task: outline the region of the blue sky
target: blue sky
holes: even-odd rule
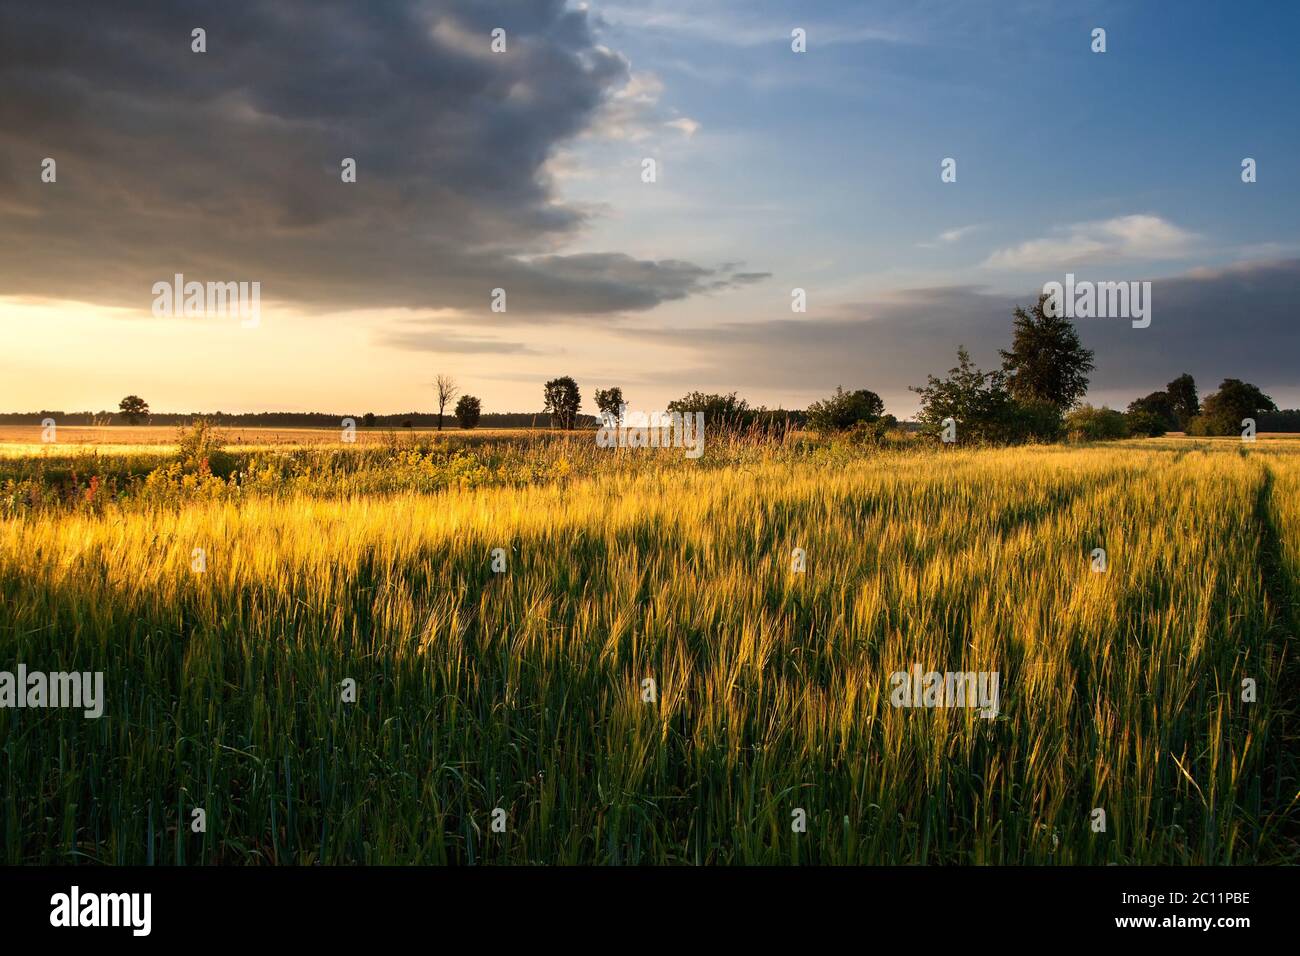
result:
[[[1297,256],[1296,124],[1289,122],[1300,88],[1292,45],[1300,16],[1293,5],[1273,4],[1266,18],[1245,16],[1230,4],[898,3],[716,3],[701,17],[697,3],[593,4],[611,43],[662,81],[661,102],[700,124],[689,142],[663,142],[660,153],[676,193],[672,228],[687,234],[693,221],[712,225],[692,241],[705,254],[722,246],[750,267],[773,272],[772,282],[699,309],[699,319],[777,318],[785,306],[778,294],[795,284],[809,288],[811,315],[841,315],[853,304],[915,287],[964,286],[1021,297],[1067,271],[1101,280],[1173,278],[1196,269]],[[623,217],[602,238],[667,230],[644,215]],[[1295,403],[1297,381],[1270,370],[1272,388]],[[808,53],[791,54],[788,31],[795,25],[808,30]],[[996,342],[981,342],[982,324],[966,342],[990,363]],[[1248,155],[1258,162],[1259,181],[1242,184],[1239,164]],[[957,183],[940,183],[939,161],[957,159]],[[1124,402],[1127,383],[1114,383],[1098,398]],[[1091,51],[1094,27],[1106,29],[1106,53]],[[1135,338],[1118,346],[1141,353],[1146,343]],[[1256,344],[1268,350],[1293,338]],[[952,364],[937,356],[934,371]]]
[[[621,384],[634,408],[654,409],[690,389],[738,391],[753,403],[797,408],[841,385],[876,389],[900,416],[916,408],[907,387],[949,367],[963,342],[987,368],[1009,336],[1012,308],[1067,272],[1095,281],[1154,281],[1151,328],[1114,320],[1080,320],[1080,335],[1098,354],[1090,400],[1121,405],[1190,370],[1206,394],[1225,376],[1255,381],[1284,406],[1300,406],[1298,190],[1296,4],[1000,2],[799,3],[655,0],[581,4],[550,0],[399,0],[382,5],[266,0],[217,9],[142,2],[123,12],[79,0],[52,9],[5,9],[0,33],[0,317],[13,347],[0,361],[0,407],[103,408],[136,391],[160,410],[404,410],[427,407],[434,373],[451,373],[491,411],[535,409],[544,379],[572,373],[585,389]],[[149,287],[176,272],[207,279],[262,281],[265,320],[253,333],[217,320],[161,320],[149,313]],[[60,158],[59,184],[40,184],[35,171],[44,156]],[[339,188],[339,156],[357,156],[359,182]],[[196,15],[211,37],[202,57],[187,48]],[[486,49],[495,25],[512,39],[504,56]],[[508,313],[486,308],[493,287],[510,292]],[[1242,158],[1258,161],[1258,182],[1241,182]],[[940,182],[940,161],[956,159],[957,182]],[[807,290],[807,313],[790,311],[794,287]],[[807,30],[807,53],[791,51],[793,28]],[[659,163],[656,183],[640,179],[644,158]],[[1106,53],[1091,52],[1096,27],[1106,29]]]
[[[1151,213],[1203,239],[1177,259],[1117,257],[1153,275],[1176,273],[1184,263],[1227,263],[1270,243],[1294,250],[1298,191],[1292,187],[1300,133],[1291,121],[1300,91],[1293,41],[1300,17],[1293,5],[1276,5],[1266,27],[1224,3],[1113,4],[711,3],[708,22],[690,12],[700,4],[652,2],[592,7],[610,24],[607,37],[637,65],[652,69],[663,82],[662,101],[701,124],[690,147],[667,146],[665,163],[679,162],[674,183],[691,197],[689,216],[753,204],[754,212],[730,240],[756,266],[836,259],[835,281],[878,280],[890,274],[970,277],[1015,292],[1035,270],[982,269],[988,254],[1074,223]],[[1258,159],[1265,173],[1251,188],[1241,188],[1239,164],[1245,155]],[[809,53],[790,54],[787,25],[808,25]],[[794,234],[769,229],[765,199],[781,207]],[[958,160],[958,182],[940,184],[937,164],[949,155]],[[1107,53],[1090,52],[1092,27],[1107,29]],[[965,228],[960,240],[922,248],[946,231]]]

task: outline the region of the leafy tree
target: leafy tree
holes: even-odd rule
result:
[[[1004,374],[998,371],[984,372],[974,365],[966,348],[962,345],[958,350],[958,365],[949,370],[948,376],[942,380],[930,374],[926,386],[910,388],[921,397],[921,407],[917,417],[923,432],[937,436],[943,428],[944,419],[952,418],[956,423],[958,440],[962,442],[993,442],[1006,440],[1008,421],[1014,410],[1013,401],[1007,388]]]
[[[1177,430],[1185,430],[1192,419],[1199,415],[1201,410],[1196,386],[1193,376],[1186,372],[1167,384],[1166,390],[1175,416]]]
[[[481,403],[478,398],[470,395],[462,395],[455,407],[454,413],[462,429],[472,429],[478,424],[481,414]]]
[[[128,395],[119,402],[119,410],[125,417],[128,423],[133,425],[138,423],[141,419],[147,419],[149,414],[149,406],[142,398],[136,395]]]
[[[458,393],[459,389],[452,377],[448,375],[439,374],[434,381],[438,403],[438,411],[437,430],[442,431],[445,408]]]
[[[366,412],[362,419],[364,427],[373,427],[376,422],[376,415],[372,412]]]
[[[680,399],[669,402],[667,408],[669,413],[692,414],[702,411],[706,425],[716,428],[738,428],[748,423],[752,418],[747,401],[738,398],[734,391],[726,395],[712,393],[706,394],[698,391],[688,393]]]
[[[624,400],[621,387],[615,386],[608,389],[597,389],[595,393],[595,402],[602,415],[610,420],[617,421],[621,419]]]
[[[1075,328],[1066,317],[1047,315],[1043,309],[1048,296],[1042,294],[1033,309],[1027,312],[1019,306],[1014,311],[1014,330],[1011,350],[1000,350],[1008,389],[1013,397],[1024,402],[1049,402],[1063,411],[1073,406],[1087,393],[1088,373],[1094,369],[1093,352],[1082,347]]]
[[[581,403],[580,391],[576,382],[572,377],[564,376],[547,382],[544,387],[545,409],[550,415],[554,426],[569,431],[574,428]]]
[[[1162,416],[1143,407],[1133,407],[1138,403],[1131,403],[1126,416],[1129,433],[1136,436],[1159,437],[1165,434],[1169,430],[1168,421]]]
[[[1065,418],[1065,427],[1067,434],[1072,440],[1095,441],[1125,438],[1129,436],[1129,426],[1125,414],[1109,408],[1095,408],[1090,405],[1084,405],[1070,412]]]
[[[1171,430],[1180,430],[1183,426],[1168,391],[1158,391],[1133,401],[1129,405],[1127,410],[1131,420],[1131,428],[1135,422],[1140,423],[1141,427],[1133,428],[1135,432],[1152,435],[1157,433],[1150,431],[1153,421],[1159,424],[1159,435]]]
[[[1275,403],[1256,386],[1236,379],[1225,379],[1217,391],[1206,398],[1201,415],[1191,420],[1188,426],[1188,433],[1202,435],[1227,435],[1238,434],[1242,429],[1241,421],[1246,418],[1256,418],[1259,413],[1277,411]]]
[[[884,413],[884,403],[877,394],[865,389],[848,392],[837,386],[835,393],[826,400],[814,402],[807,408],[807,421],[810,428],[823,434],[851,429],[859,423],[878,421]]]

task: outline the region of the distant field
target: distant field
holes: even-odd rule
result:
[[[147,451],[175,451],[178,429],[174,426],[58,426],[55,443],[42,442],[42,428],[37,425],[0,425],[0,457],[16,457],[45,454],[61,454],[92,449],[101,454],[125,454]],[[428,441],[441,438],[471,444],[533,438],[566,438],[590,441],[591,429],[563,432],[545,427],[531,428],[421,429],[356,427],[354,444],[364,446],[383,445],[395,439],[406,441]],[[341,429],[220,427],[232,450],[249,450],[343,445]],[[1257,438],[1267,441],[1300,437],[1291,433],[1261,433]],[[1194,441],[1234,443],[1239,439],[1198,438]],[[1183,440],[1176,432],[1164,439],[1144,440],[1150,442]]]
[[[140,472],[11,459],[0,524],[0,667],[104,672],[107,702],[98,721],[67,710],[0,710],[0,856],[6,863],[438,863],[1297,863],[1297,604],[1300,599],[1300,440],[1141,440],[1102,445],[942,451],[910,441],[886,450],[833,443],[711,444],[697,463],[674,451],[605,451],[584,440],[477,448],[331,448],[328,432],[231,430],[238,442],[307,447],[285,454],[241,453],[217,475],[156,461],[169,429],[134,429]],[[913,667],[999,674],[998,713],[892,706],[890,675]],[[190,829],[194,809],[206,811],[206,833]],[[98,441],[121,431],[85,429]]]
[[[91,448],[105,454],[137,452],[143,450],[175,450],[178,430],[176,426],[57,426],[55,443],[42,442],[42,428],[38,425],[0,425],[0,456],[66,452],[82,448]],[[507,428],[502,429],[480,428],[469,430],[448,427],[443,429],[366,428],[358,426],[355,432],[355,445],[385,444],[393,436],[428,440],[440,437],[474,441],[489,441],[561,434],[543,426],[535,429]],[[342,444],[340,428],[256,428],[235,426],[219,428],[227,437],[231,448],[248,449]]]

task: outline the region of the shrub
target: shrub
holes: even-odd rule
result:
[[[853,428],[859,424],[880,420],[884,410],[883,401],[875,393],[865,389],[848,392],[837,386],[835,393],[825,400],[812,403],[807,410],[807,422],[809,427],[824,435]]]
[[[702,411],[707,426],[711,429],[742,429],[754,421],[754,413],[749,408],[747,401],[738,397],[734,391],[726,395],[713,393],[709,394],[693,391],[678,399],[669,402],[666,410],[671,413],[691,414]]]
[[[177,461],[184,472],[207,472],[225,477],[233,470],[235,462],[234,457],[224,452],[225,438],[209,421],[200,418],[194,420],[190,427],[178,429],[178,442]]]
[[[1129,427],[1124,413],[1106,407],[1096,408],[1085,404],[1069,413],[1065,418],[1064,427],[1071,441],[1097,441],[1118,439],[1128,437]]]
[[[1154,437],[1163,436],[1167,431],[1167,420],[1158,413],[1140,407],[1135,408],[1131,405],[1126,417],[1130,434],[1135,436]]]
[[[859,421],[846,431],[846,435],[850,442],[857,445],[878,446],[884,443],[892,425],[882,418],[869,421]]]
[[[1062,428],[1061,412],[1054,402],[1044,399],[1014,399],[1008,391],[1006,375],[1001,371],[985,372],[974,365],[964,347],[958,349],[958,363],[943,380],[931,375],[926,386],[912,389],[922,396],[918,419],[925,434],[941,434],[944,419],[952,418],[957,426],[957,438],[960,443],[993,444],[1059,440]]]
[[[1006,386],[1005,377],[1001,371],[985,372],[974,365],[967,350],[963,346],[958,348],[958,365],[949,370],[948,376],[944,380],[930,374],[926,386],[912,388],[921,398],[921,408],[917,418],[925,434],[939,436],[943,429],[943,422],[950,418],[956,421],[958,442],[967,443],[1001,442],[1006,440],[1007,427],[1013,403]]]
[[[1054,442],[1060,440],[1063,430],[1063,421],[1060,409],[1051,400],[1015,400],[1006,409],[1004,415],[1004,426],[1001,440],[1014,443],[1031,442]]]

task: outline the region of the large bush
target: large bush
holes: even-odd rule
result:
[[[1134,436],[1157,437],[1164,435],[1168,430],[1168,420],[1163,416],[1145,408],[1130,405],[1130,409],[1127,413],[1126,417],[1130,434]]]
[[[1046,400],[1025,400],[1011,402],[1004,412],[1004,430],[1002,440],[1008,442],[1054,442],[1061,438],[1063,430],[1063,420],[1061,411],[1053,402]]]
[[[861,423],[878,421],[882,416],[884,411],[883,402],[877,394],[865,389],[848,392],[837,386],[835,393],[825,400],[812,403],[807,410],[807,424],[812,429],[823,434],[848,430]]]
[[[692,391],[681,398],[668,403],[667,412],[685,414],[703,413],[706,426],[711,429],[744,428],[754,419],[754,413],[750,409],[747,401],[738,397],[734,391],[725,395],[715,393],[707,394],[697,391]]]
[[[966,348],[958,349],[958,365],[950,370],[946,379],[930,376],[926,386],[912,389],[921,395],[921,409],[918,416],[924,434],[941,435],[946,418],[955,421],[957,443],[993,444],[1058,440],[1061,432],[1061,413],[1053,401],[1042,399],[1015,400],[1010,393],[1005,374],[1000,371],[984,372],[974,365]]]
[[[1065,418],[1064,427],[1071,441],[1094,441],[1120,439],[1129,436],[1129,424],[1124,413],[1106,407],[1096,408],[1086,404],[1069,412]]]
[[[965,346],[958,348],[958,365],[949,370],[947,377],[943,379],[930,375],[925,386],[911,388],[921,396],[921,407],[917,417],[924,434],[939,436],[944,429],[944,422],[951,418],[957,425],[957,441],[964,443],[1000,442],[1006,440],[1006,428],[1013,404],[1002,372],[985,372],[974,365]]]

